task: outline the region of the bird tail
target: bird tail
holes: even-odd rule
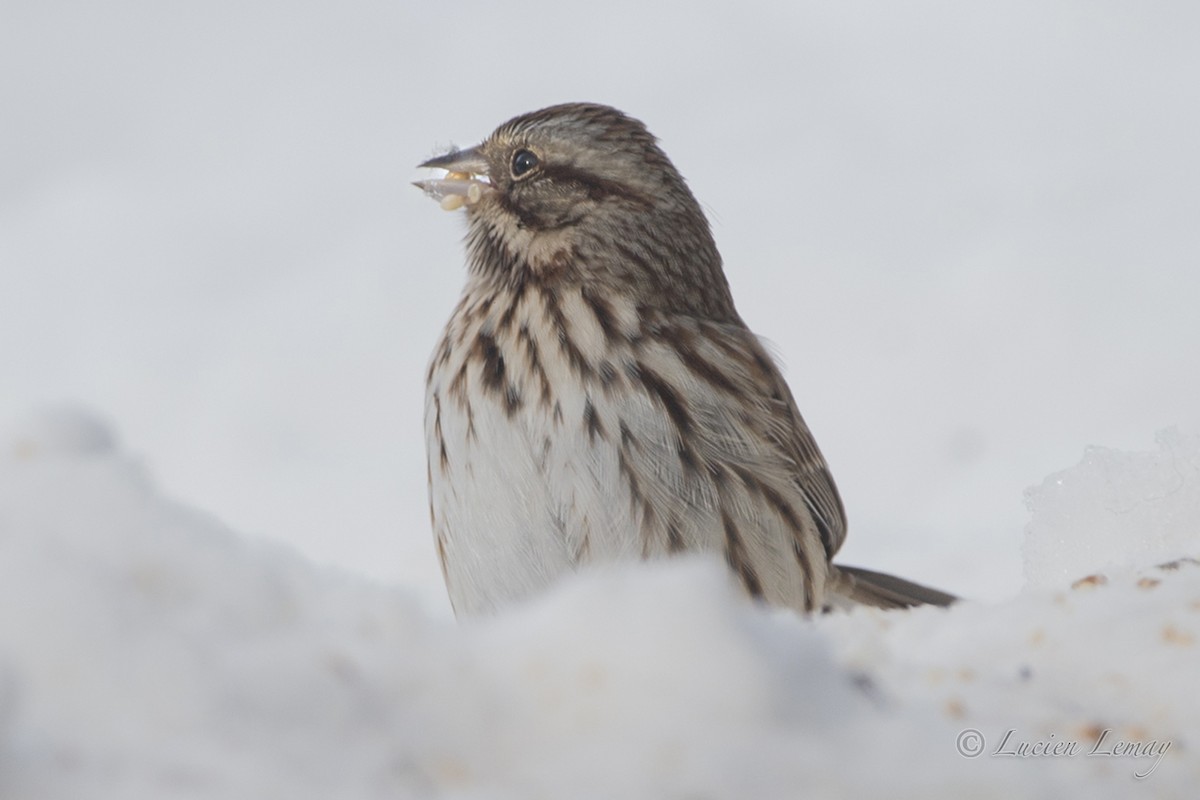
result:
[[[948,606],[958,600],[956,596],[892,575],[861,568],[832,565],[831,581],[829,588],[833,601],[829,604],[835,608],[844,608],[856,605],[865,605],[885,609],[907,608],[920,605]]]

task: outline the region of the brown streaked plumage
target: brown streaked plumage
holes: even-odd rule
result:
[[[468,277],[464,293],[430,362],[426,421],[433,530],[451,600],[460,615],[487,612],[540,591],[562,574],[585,564],[702,551],[720,553],[751,597],[808,613],[843,600],[887,607],[950,602],[951,596],[890,576],[831,564],[847,533],[843,506],[826,464],[775,364],[736,312],[707,221],[684,181],[643,124],[605,105],[566,104],[515,117],[478,146],[430,160],[421,166],[445,168],[447,176],[418,184],[449,209],[466,205]]]

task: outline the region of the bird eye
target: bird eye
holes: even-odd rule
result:
[[[537,156],[532,152],[526,149],[522,149],[515,152],[513,156],[511,170],[514,177],[520,177],[536,167],[539,163]]]

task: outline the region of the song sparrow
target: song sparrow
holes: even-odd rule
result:
[[[458,615],[486,612],[537,592],[565,573],[589,563],[654,558],[697,551],[720,552],[751,597],[806,612],[846,601],[888,607],[951,602],[951,596],[892,576],[830,564],[847,531],[842,504],[826,464],[775,364],[736,312],[709,225],[687,185],[643,124],[610,107],[565,103],[506,121],[478,147],[453,151],[420,165],[448,170],[445,177],[416,184],[449,209],[466,206],[468,281],[429,366],[426,423],[432,525],[449,595]]]

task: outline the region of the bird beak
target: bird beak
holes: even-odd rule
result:
[[[419,167],[446,169],[448,174],[441,178],[413,182],[429,196],[438,201],[444,210],[454,210],[464,205],[471,205],[479,201],[486,193],[494,190],[488,181],[489,164],[477,147],[464,150],[454,150],[444,155],[433,158],[421,163]]]

